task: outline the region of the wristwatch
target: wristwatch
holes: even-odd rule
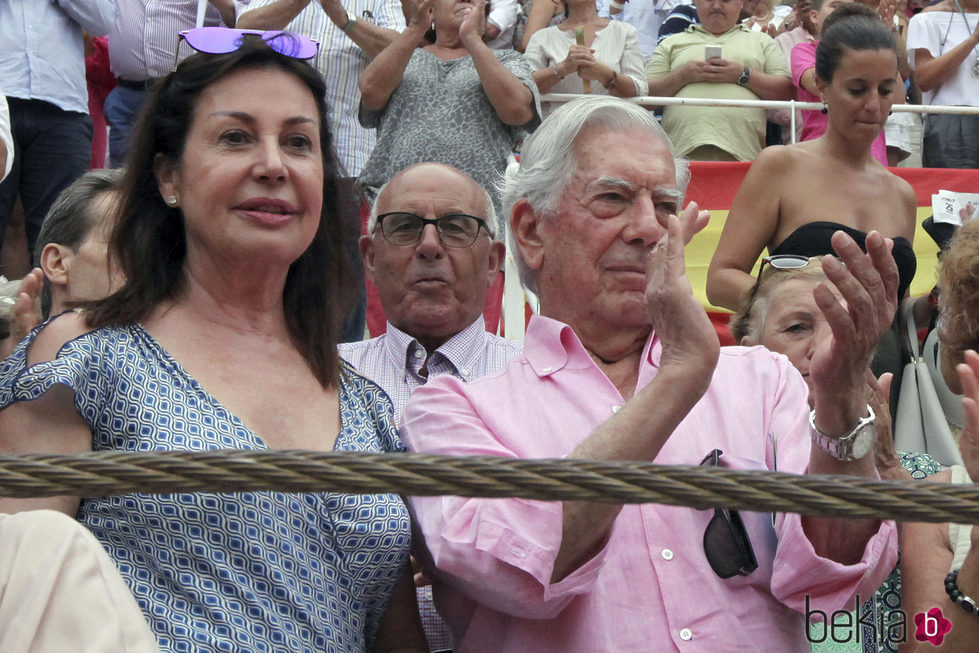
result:
[[[351,12],[347,10],[347,20],[345,24],[340,28],[343,33],[348,34],[351,29],[355,27],[357,23],[357,19],[355,15]]]
[[[837,438],[831,437],[819,431],[815,424],[815,410],[811,411],[809,421],[811,439],[814,444],[827,453],[837,459],[846,462],[859,460],[872,450],[876,437],[875,420],[876,416],[872,408],[867,405],[868,416],[861,418],[851,432],[844,436]]]
[[[749,83],[750,75],[750,71],[749,67],[745,64],[743,72],[737,81],[737,84],[741,86],[745,86]]]

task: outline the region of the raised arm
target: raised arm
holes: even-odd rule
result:
[[[221,16],[222,21],[226,26],[233,27],[236,25],[236,15],[235,6],[233,0],[208,0],[210,4],[218,10]]]
[[[388,28],[382,27],[372,22],[364,20],[352,19],[339,0],[320,0],[321,6],[332,22],[340,29],[369,57],[375,57],[379,53],[399,36],[399,32]]]
[[[706,290],[708,299],[713,305],[737,311],[754,282],[751,271],[759,256],[774,237],[780,218],[780,188],[777,184],[789,160],[782,146],[773,146],[762,151],[750,168],[733,202],[709,267]]]
[[[534,118],[534,93],[499,61],[494,51],[487,46],[482,37],[485,20],[485,0],[476,0],[474,7],[465,18],[459,28],[459,38],[471,56],[483,89],[500,120],[505,124],[516,126],[525,125]]]
[[[817,430],[832,439],[847,436],[867,413],[866,370],[881,336],[891,325],[897,304],[898,270],[890,250],[894,243],[873,230],[866,238],[867,254],[863,253],[851,237],[842,232],[833,234],[832,243],[838,257],[825,257],[822,262],[823,270],[840,294],[839,299],[826,284],[818,284],[813,295],[825,318],[831,334],[816,346],[810,366],[814,400],[814,423]],[[860,520],[805,516],[802,520],[803,527],[817,554],[844,564],[854,564],[862,558],[867,542],[880,528],[880,520],[868,519]],[[815,444],[811,448],[808,474],[841,474],[876,478],[875,456],[869,453],[855,460],[840,460]]]
[[[235,26],[240,29],[282,30],[309,4],[310,0],[277,0],[269,4],[244,11],[237,19]]]
[[[563,0],[555,3],[551,0],[543,0],[533,3],[530,13],[525,24],[525,30],[518,48],[519,51],[524,52],[528,47],[530,41],[534,34],[548,26],[554,14],[555,5],[559,6],[563,8]]]
[[[652,325],[664,346],[657,376],[639,391],[615,414],[575,448],[570,457],[591,460],[654,460],[675,429],[708,388],[719,354],[718,339],[704,311],[694,296],[685,273],[684,244],[707,223],[708,215],[692,203],[680,218],[670,216],[667,236],[661,239],[654,248],[647,272],[646,303]],[[555,561],[551,582],[559,581],[596,553],[604,544],[621,509],[620,504],[564,503],[562,542]]]
[[[417,46],[432,23],[432,0],[422,0],[417,6],[407,25],[406,30],[392,41],[390,45],[380,52],[361,74],[358,84],[362,95],[361,104],[365,110],[373,112],[382,110],[387,104],[391,96],[400,84],[407,66]]]

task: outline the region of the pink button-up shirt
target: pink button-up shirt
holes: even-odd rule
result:
[[[816,555],[795,514],[778,514],[773,528],[771,514],[742,513],[760,567],[748,576],[722,580],[709,567],[702,547],[703,533],[714,512],[653,504],[624,506],[603,550],[557,584],[549,581],[562,536],[562,503],[521,500],[447,497],[413,497],[409,503],[435,572],[435,601],[453,631],[457,651],[495,653],[701,651],[708,653],[759,651],[809,651],[803,616],[807,604],[828,613],[839,608],[855,609],[853,594],[868,598],[896,563],[897,543],[894,522],[885,522],[869,542],[859,563],[847,566]],[[523,355],[500,372],[467,384],[445,375],[418,389],[408,403],[402,428],[403,440],[410,451],[458,455],[494,455],[523,458],[566,456],[624,403],[623,397],[595,364],[569,326],[536,316],[528,329]],[[741,469],[773,469],[777,453],[778,470],[805,473],[809,458],[807,386],[787,360],[762,348],[723,348],[710,389],[682,422],[656,458],[656,463],[697,465],[714,447],[722,449],[724,465]],[[662,346],[652,334],[643,352],[637,387],[645,386],[656,375]]]

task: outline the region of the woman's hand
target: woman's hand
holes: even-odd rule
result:
[[[10,332],[7,338],[0,342],[0,361],[11,353],[21,341],[35,326],[41,322],[41,315],[39,307],[39,300],[43,286],[44,276],[41,268],[35,268],[24,277],[19,288],[12,311],[12,316],[10,322]]]
[[[893,374],[889,373],[882,374],[880,379],[875,378],[869,367],[866,372],[866,377],[869,397],[868,402],[875,414],[876,437],[874,450],[877,470],[882,479],[891,480],[908,480],[912,478],[900,462],[894,443],[889,403],[890,390]]]
[[[413,30],[422,34],[426,33],[431,28],[433,20],[433,0],[420,0],[416,5],[408,21],[407,30]]]
[[[593,77],[589,78],[582,77],[582,69],[590,67],[596,63],[593,54],[593,50],[586,46],[574,44],[569,47],[568,56],[557,65],[559,70],[563,76],[573,73],[578,73],[582,79],[594,79]]]
[[[976,482],[979,477],[979,355],[973,350],[967,350],[964,355],[965,362],[956,367],[962,387],[963,400],[966,422],[959,439],[959,443],[964,465],[972,481]]]
[[[485,0],[475,0],[472,8],[468,10],[459,28],[459,36],[461,41],[465,44],[468,50],[471,39],[477,39],[481,43],[485,29],[485,22],[486,14],[485,10],[486,4]]]

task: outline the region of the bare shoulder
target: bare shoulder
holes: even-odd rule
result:
[[[30,347],[28,356],[29,364],[53,360],[65,344],[92,330],[82,312],[70,311],[54,318],[39,331]]]

